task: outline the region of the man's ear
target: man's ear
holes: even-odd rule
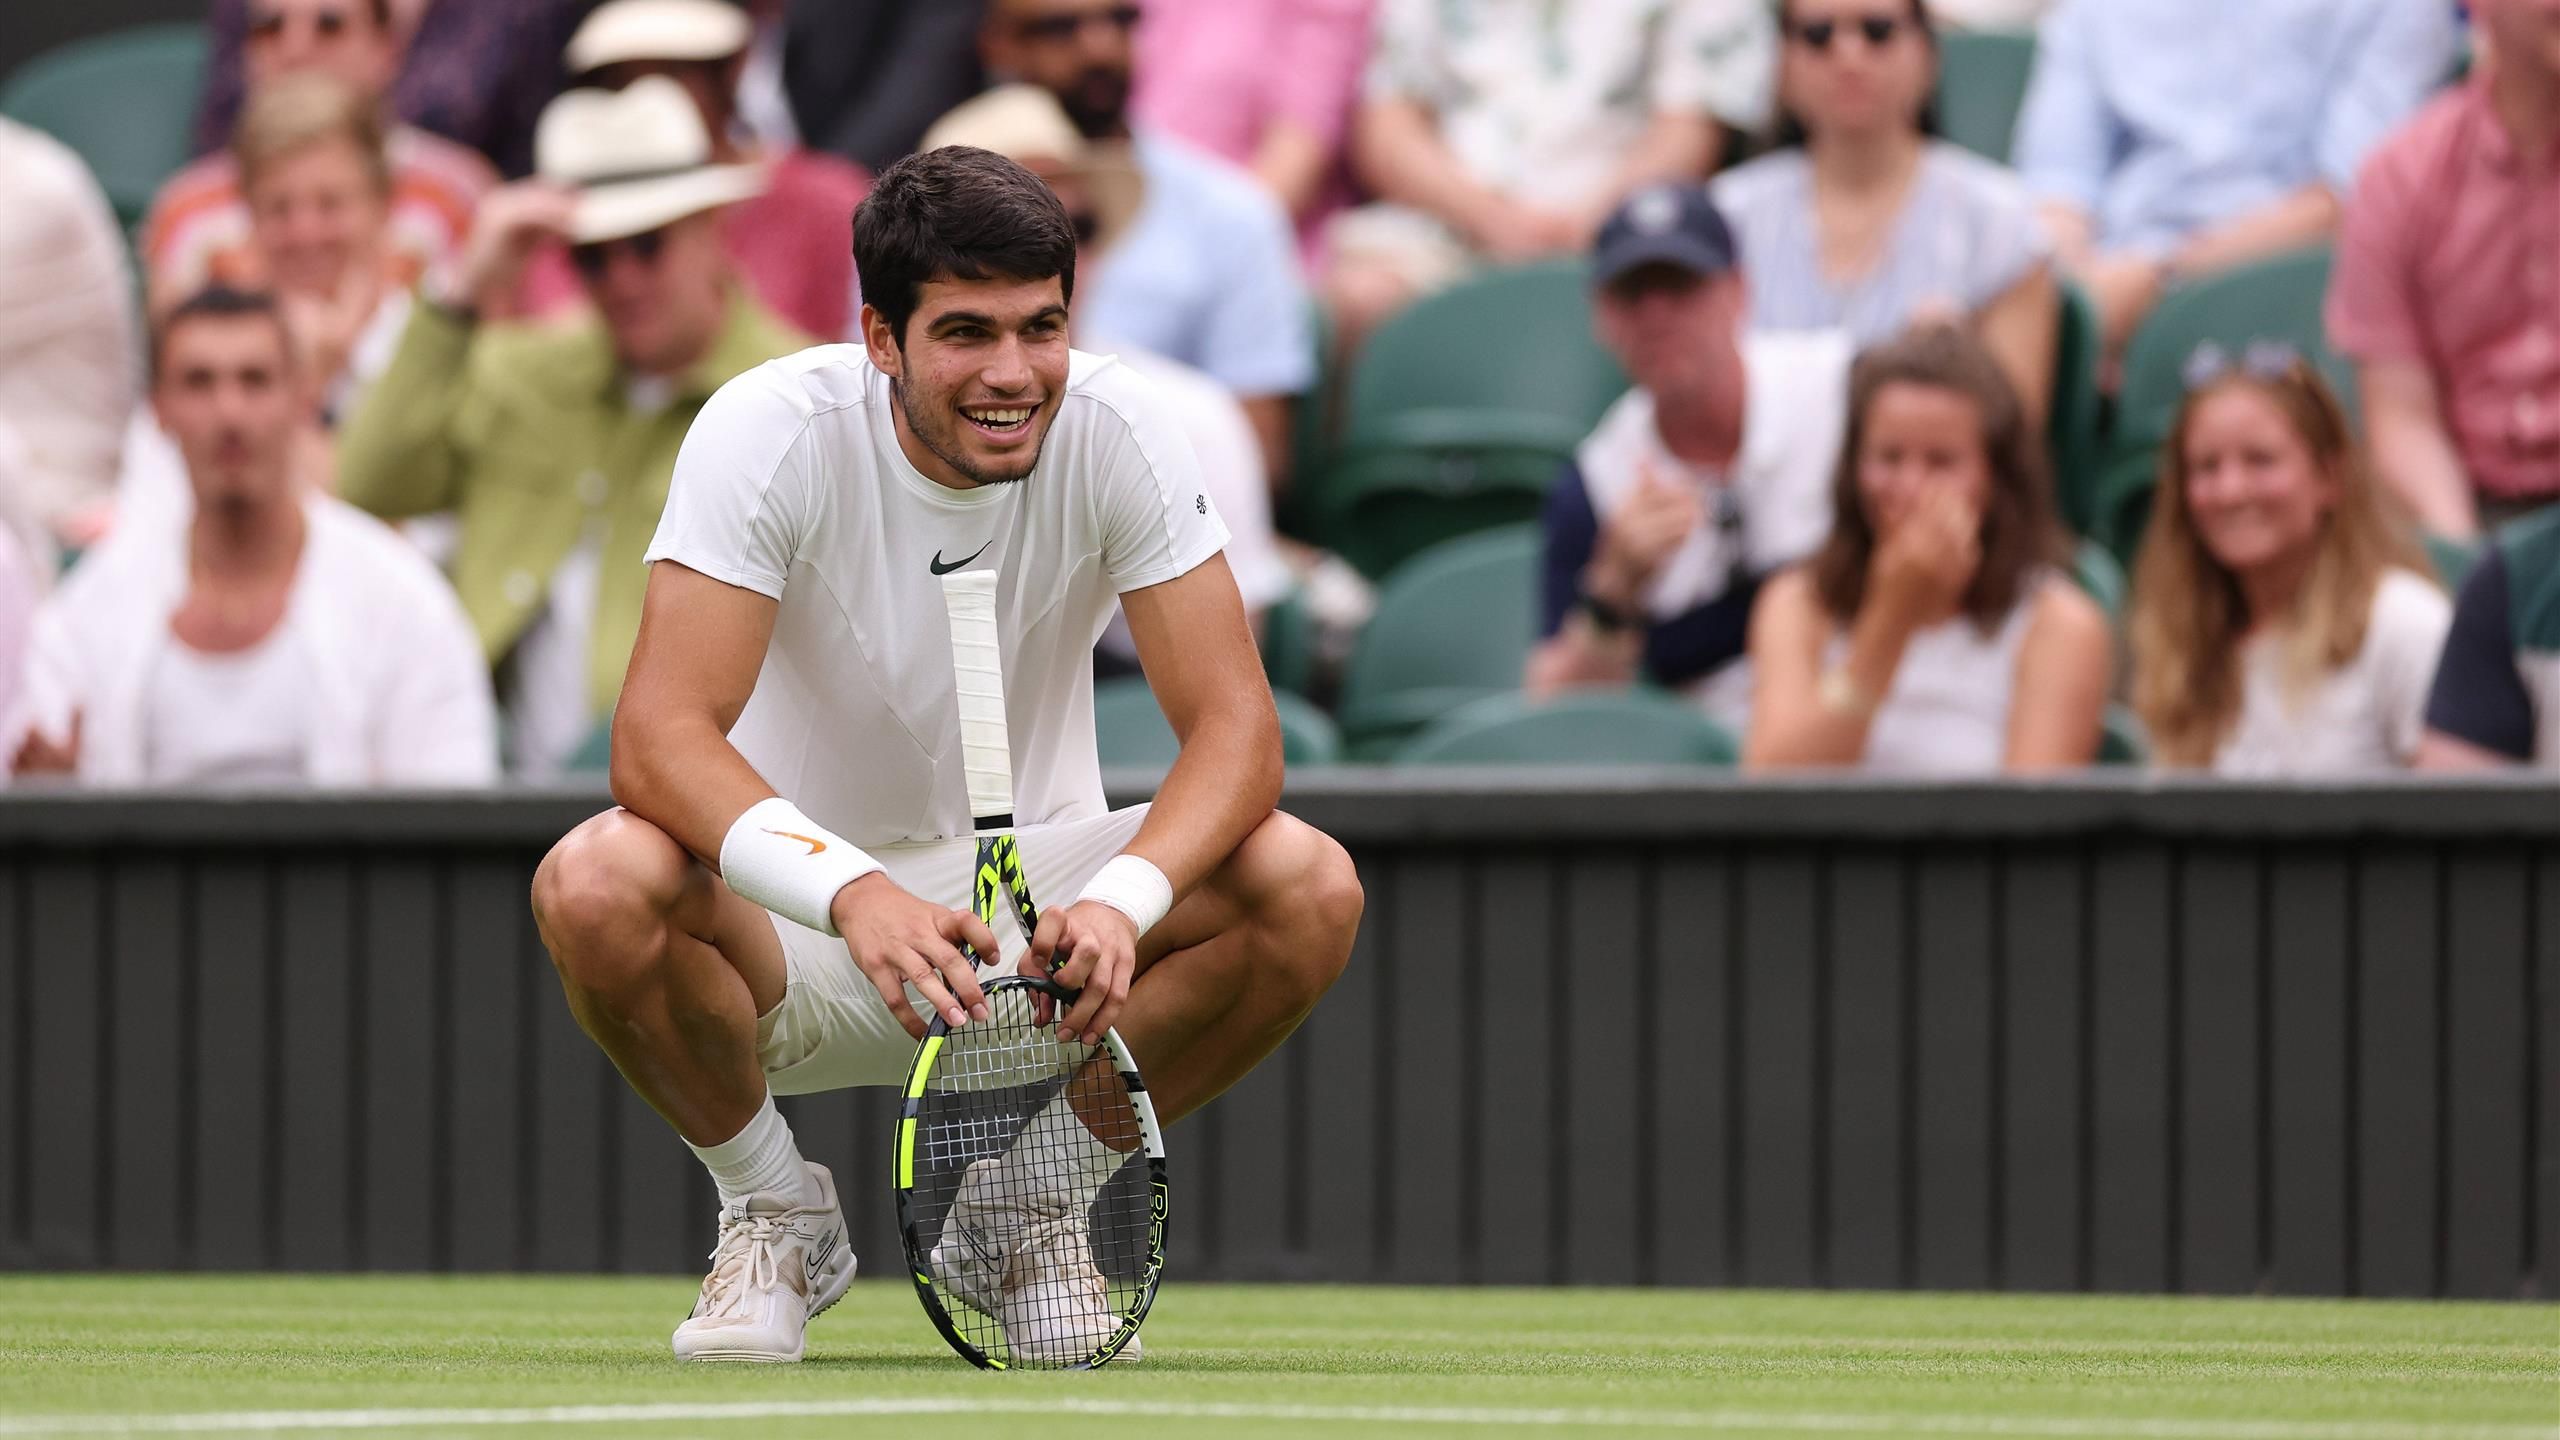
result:
[[[862,308],[859,317],[868,356],[875,367],[892,379],[903,380],[903,350],[895,330],[884,315],[867,302]]]

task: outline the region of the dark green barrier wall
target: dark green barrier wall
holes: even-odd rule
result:
[[[1173,1135],[1176,1264],[1185,1275],[1267,1278],[2560,1296],[2560,791],[2541,789],[2188,790],[2111,786],[1956,791],[1442,775],[1300,778],[1290,806],[1351,844],[1370,891],[1363,944],[1344,984],[1275,1063]],[[711,1240],[708,1183],[568,1021],[523,905],[532,864],[596,800],[557,795],[435,801],[16,798],[0,805],[0,1266],[694,1270]],[[886,1106],[850,1093],[793,1104],[804,1146],[846,1180],[864,1253],[889,1256]]]

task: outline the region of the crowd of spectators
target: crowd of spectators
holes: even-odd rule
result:
[[[1174,394],[1233,536],[1229,559],[1256,625],[1335,561],[1290,529],[1292,502],[1363,341],[1425,295],[1532,261],[1584,267],[1592,333],[1632,383],[1560,466],[1545,501],[1525,692],[1656,689],[1682,696],[1735,737],[1743,766],[1951,776],[2081,767],[2121,741],[2160,767],[2259,777],[2560,764],[2560,4],[2556,0],[1060,0],[212,0],[195,150],[128,238],[75,152],[5,118],[0,127],[0,755],[12,775],[108,784],[472,785],[592,763],[636,633],[648,545],[686,429],[718,387],[766,359],[861,332],[849,224],[875,170],[918,148],[967,143],[1014,157],[1052,185],[1081,237],[1074,335]],[[2306,246],[2333,253],[2321,331],[2193,350],[2119,615],[2066,526],[2050,433],[2070,298],[2095,315],[2103,394],[2164,296]],[[2034,60],[2006,163],[1940,135],[1945,46],[1961,29],[2034,30]],[[1117,631],[1096,666],[1135,668]]]

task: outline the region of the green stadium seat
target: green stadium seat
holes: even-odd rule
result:
[[[2048,452],[2059,512],[2076,535],[2092,534],[2095,485],[2102,462],[2101,435],[2104,402],[2098,387],[2103,340],[2096,304],[2078,284],[2066,278],[2059,280],[2060,309],[2047,429]]]
[[[1290,691],[1302,696],[1312,692],[1318,672],[1317,627],[1302,587],[1293,587],[1265,612],[1261,648],[1267,679],[1276,691]]]
[[[2422,532],[2420,538],[2424,551],[2438,579],[2448,591],[2457,591],[2480,558],[2483,542],[2458,540],[2430,532]]]
[[[1358,641],[1347,667],[1339,714],[1351,759],[1383,758],[1428,721],[1475,700],[1516,691],[1534,636],[1541,540],[1538,528],[1524,524],[1445,541],[1406,563],[1382,585],[1375,613]]]
[[[2074,579],[2083,592],[2098,603],[2112,621],[2122,622],[2128,596],[2128,582],[2123,568],[2105,547],[2084,540],[2075,549],[2073,565]]]
[[[1160,770],[1169,768],[1179,754],[1180,743],[1142,677],[1126,677],[1098,683],[1095,688],[1096,733],[1101,763],[1108,767]],[[1304,698],[1283,692],[1274,695],[1282,731],[1284,760],[1292,766],[1333,764],[1341,754],[1340,737],[1331,720]]]
[[[2114,426],[2091,506],[2092,535],[2125,561],[2138,545],[2157,478],[2158,449],[2166,439],[2185,394],[2185,367],[2198,346],[2210,340],[2238,356],[2255,339],[2289,342],[2322,371],[2355,417],[2356,394],[2351,366],[2326,347],[2321,311],[2330,269],[2330,250],[2323,245],[2245,266],[2171,291],[2129,340]]]
[[[1659,691],[1584,692],[1537,703],[1518,693],[1481,699],[1435,720],[1396,751],[1398,763],[1433,765],[1733,765],[1738,752],[1734,737],[1687,702]]]
[[[132,27],[60,47],[23,64],[0,88],[0,114],[48,133],[81,155],[98,180],[128,230],[140,223],[161,183],[188,161],[190,132],[206,62],[207,44],[200,24],[160,24]]]
[[[2014,128],[2030,82],[2037,41],[2030,31],[1965,30],[1949,28],[1939,31],[1940,73],[1936,99],[1941,134],[1948,140],[2005,165],[2011,159]]]
[[[2149,756],[2147,737],[2139,720],[2128,706],[2114,703],[2107,708],[2102,725],[2101,742],[2095,763],[2102,766],[2138,766],[2147,764]]]
[[[610,770],[611,740],[611,721],[610,716],[599,722],[566,763],[565,769],[570,773],[604,774]]]
[[[1592,334],[1585,264],[1571,259],[1489,271],[1420,301],[1386,322],[1368,341],[1352,367],[1339,448],[1320,482],[1321,494],[1309,497],[1322,539],[1372,576],[1383,576],[1405,558],[1449,537],[1532,518],[1556,470],[1628,383]]]

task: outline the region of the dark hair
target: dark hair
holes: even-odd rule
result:
[[[1826,610],[1844,625],[1861,608],[1876,537],[1859,488],[1859,462],[1869,415],[1877,396],[1890,384],[1907,384],[1951,391],[1970,398],[1978,412],[1991,483],[1981,523],[1979,564],[1962,602],[1965,613],[1986,632],[1997,627],[2020,600],[2028,577],[2039,567],[2062,565],[2069,554],[2054,516],[2044,452],[2004,371],[1980,342],[1950,325],[1924,327],[1860,354],[1851,375],[1848,421],[1833,479],[1834,527],[1812,564],[1813,581]]]
[[[1073,300],[1077,240],[1062,203],[1043,180],[1013,160],[977,147],[948,146],[900,159],[883,172],[855,212],[853,246],[863,299],[887,320],[900,346],[926,283],[937,280],[1061,279],[1062,300]]]
[[[295,359],[291,334],[276,299],[266,292],[240,290],[217,282],[197,291],[162,313],[154,327],[150,357],[152,378],[157,383],[169,337],[188,322],[203,319],[261,318],[275,329],[289,364]]]
[[[1768,136],[1771,148],[1801,147],[1808,138],[1807,131],[1794,114],[1785,108],[1782,98],[1772,105],[1776,123]],[[1943,51],[1926,0],[1909,0],[1910,22],[1943,66]],[[1933,138],[1942,135],[1943,126],[1935,93],[1924,99],[1916,124],[1920,135]],[[1777,18],[1780,30],[1777,64],[1783,77],[1785,46],[1792,41],[1794,0],[1779,0]]]

